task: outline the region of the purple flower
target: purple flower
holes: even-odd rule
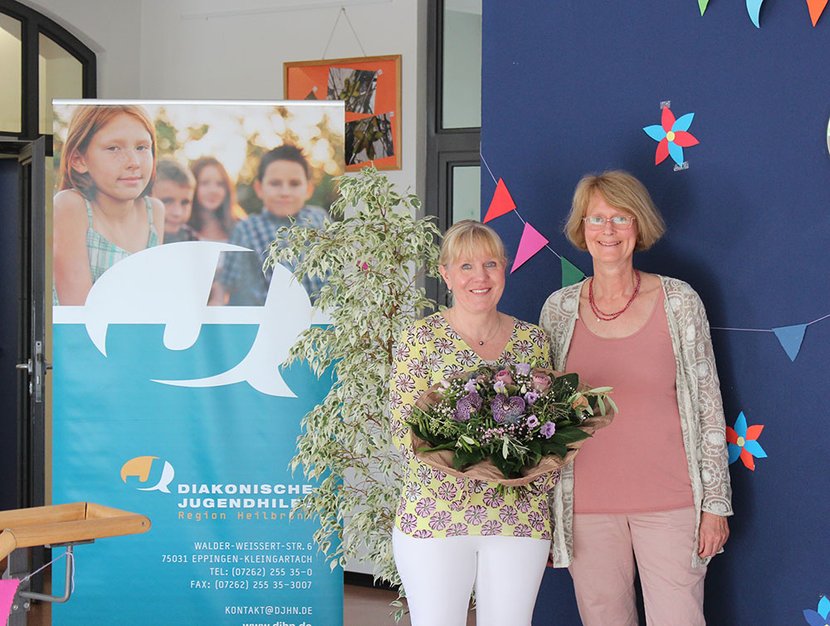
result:
[[[441,499],[446,500],[453,500],[456,496],[458,491],[455,485],[451,483],[442,483],[438,489],[438,495]]]
[[[539,420],[537,416],[533,414],[532,414],[526,418],[526,423],[527,427],[532,428],[534,428],[539,425]]]
[[[539,395],[537,392],[533,391],[529,391],[524,396],[526,401],[528,405],[532,405],[533,404],[539,399]]]
[[[453,412],[453,419],[460,422],[465,422],[469,420],[472,412],[473,412],[473,408],[469,401],[465,398],[459,399]]]
[[[417,522],[417,518],[413,515],[409,513],[404,513],[400,518],[400,524],[401,530],[405,533],[412,533],[416,528]]]
[[[467,523],[474,525],[480,525],[486,520],[486,508],[480,505],[474,505],[467,508],[464,514],[464,518]]]
[[[500,510],[499,515],[500,519],[507,524],[516,524],[518,520],[517,512],[515,508],[511,506],[505,506]]]
[[[541,427],[540,432],[545,438],[549,439],[555,434],[556,428],[556,424],[550,421],[546,421]]]
[[[436,506],[434,499],[430,498],[423,498],[416,503],[415,509],[417,514],[422,517],[427,517],[431,515],[434,511]]]
[[[481,407],[482,401],[480,396],[476,393],[472,392],[458,400],[453,414],[453,418],[458,421],[465,422],[469,420],[473,412]]]
[[[526,403],[521,397],[515,396],[510,397],[499,394],[491,400],[491,407],[494,420],[498,423],[506,422],[511,423],[515,422],[524,412],[526,407]]]
[[[504,503],[503,497],[499,494],[497,490],[493,488],[489,488],[485,493],[483,497],[484,503],[488,506],[494,508],[501,507]]]
[[[494,376],[494,381],[498,382],[502,382],[505,384],[513,384],[513,379],[508,369],[502,369],[497,372]]]
[[[434,530],[444,530],[450,522],[451,518],[451,515],[449,511],[436,511],[432,516],[429,522],[430,527]]]
[[[516,499],[515,505],[518,510],[524,513],[530,512],[531,508],[531,504],[529,500],[526,496],[521,496]]]
[[[414,532],[412,536],[415,538],[432,538],[433,536],[432,531],[424,529],[420,529]]]
[[[409,501],[413,501],[417,500],[420,495],[421,488],[419,484],[414,482],[409,482],[406,484],[405,493],[406,497]]]
[[[528,516],[528,522],[534,529],[538,531],[542,531],[545,527],[545,523],[546,521],[543,515],[535,511],[531,511]]]
[[[524,375],[528,375],[530,372],[530,365],[527,363],[518,363],[515,367],[517,374]]]
[[[540,393],[544,393],[551,385],[551,380],[550,376],[541,372],[534,372],[532,375],[532,379],[531,384],[534,390]]]
[[[530,527],[524,524],[520,524],[515,527],[513,532],[513,536],[520,537],[531,537],[531,531]]]
[[[502,381],[496,381],[493,386],[494,391],[495,391],[500,394],[502,393],[506,393],[506,387],[504,382]]]
[[[502,523],[497,520],[487,520],[483,525],[481,531],[482,536],[492,536],[501,534],[502,530]]]
[[[469,379],[466,384],[465,382],[464,388],[467,392],[471,393],[475,393],[476,391],[476,382],[474,378]]]

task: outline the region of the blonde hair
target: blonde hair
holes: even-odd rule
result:
[[[477,221],[468,219],[460,221],[448,229],[444,235],[439,255],[439,264],[445,266],[464,256],[470,257],[483,251],[497,259],[502,265],[506,265],[507,261],[504,245],[500,237],[492,228]]]
[[[575,189],[571,209],[564,228],[564,233],[572,244],[579,249],[587,250],[584,233],[583,220],[594,193],[599,193],[609,206],[633,215],[636,219],[637,233],[636,250],[647,250],[661,238],[665,231],[665,224],[658,210],[644,185],[636,178],[627,172],[620,170],[614,170],[596,174],[582,176]]]
[[[149,193],[155,180],[156,172],[156,132],[152,121],[147,113],[142,107],[135,105],[81,105],[76,108],[71,119],[62,151],[58,177],[59,190],[75,189],[91,200],[95,192],[95,185],[89,173],[81,173],[72,168],[72,160],[76,154],[84,154],[88,148],[93,136],[105,125],[118,115],[126,114],[135,118],[143,125],[150,135],[153,167],[149,183],[141,193],[140,197]]]

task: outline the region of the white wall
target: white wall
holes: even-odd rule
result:
[[[100,98],[163,99],[221,99],[274,100],[283,98],[283,62],[321,59],[331,36],[325,58],[356,57],[366,55],[402,54],[402,170],[386,172],[394,183],[423,195],[423,178],[425,155],[425,44],[426,0],[233,0],[22,0],[61,24],[96,52],[98,60],[98,94]],[[344,5],[348,19],[338,13]],[[360,45],[349,25],[349,20],[359,38]]]
[[[21,0],[20,1],[47,16],[68,30],[96,53],[98,64],[98,84],[100,97],[117,98],[141,98],[140,71],[140,36],[141,0]]]

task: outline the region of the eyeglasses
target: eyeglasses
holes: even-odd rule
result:
[[[582,219],[588,229],[595,230],[603,229],[606,223],[610,223],[613,228],[619,230],[628,230],[637,218],[633,216],[623,215],[618,215],[607,218],[596,215],[587,216]]]

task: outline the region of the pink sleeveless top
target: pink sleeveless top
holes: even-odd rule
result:
[[[577,320],[566,363],[566,371],[579,373],[581,380],[593,385],[613,386],[612,396],[620,411],[610,426],[600,430],[582,448],[574,463],[574,513],[637,513],[667,510],[693,506],[691,484],[684,451],[676,392],[676,365],[661,293],[647,322],[634,334],[621,338],[602,338],[590,331],[581,320]]]

